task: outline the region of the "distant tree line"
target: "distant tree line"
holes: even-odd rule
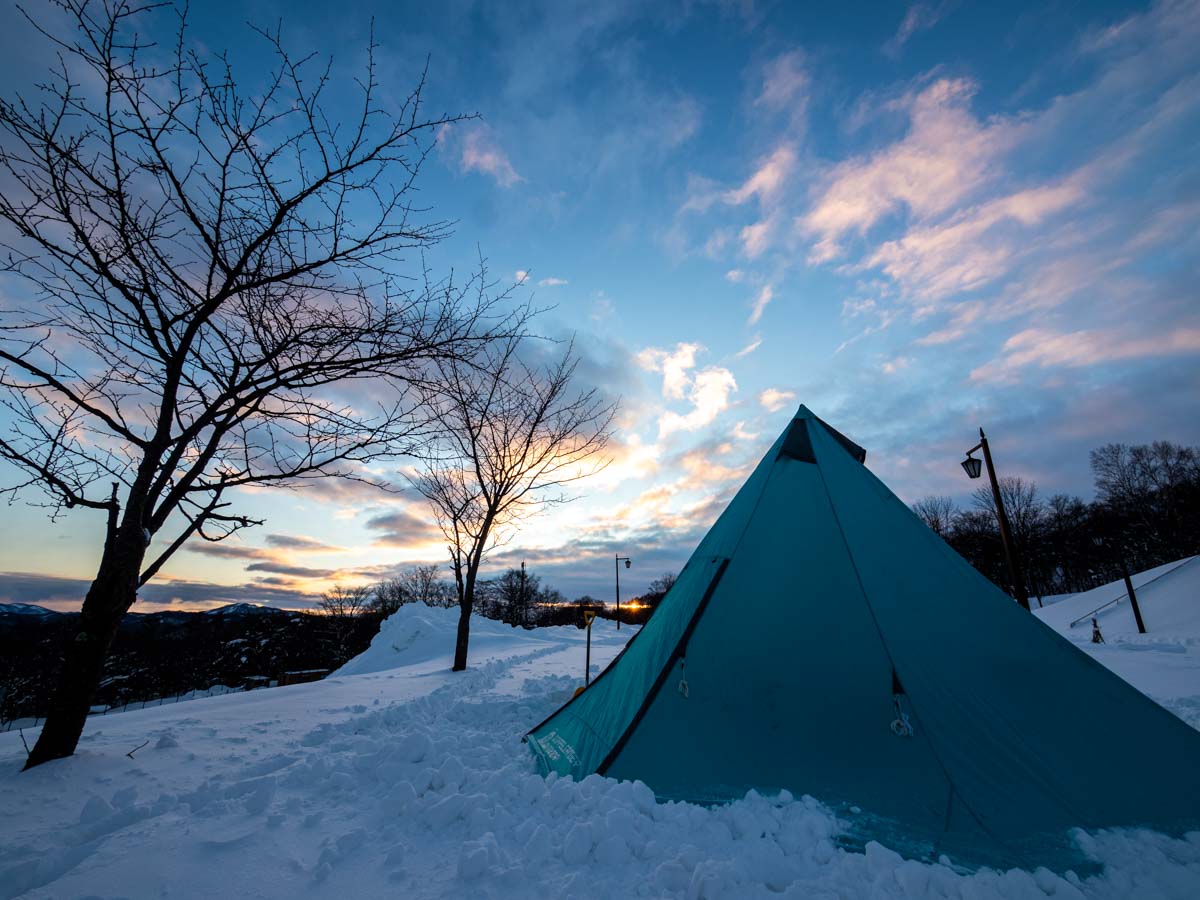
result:
[[[1122,557],[1131,571],[1140,571],[1200,552],[1200,449],[1162,441],[1144,445],[1107,444],[1089,453],[1097,497],[1091,502],[1065,494],[1041,495],[1035,482],[1019,477],[1000,478],[1000,490],[1030,594],[1037,597],[1082,591],[1120,578]],[[1010,589],[990,486],[985,485],[974,491],[970,508],[960,510],[948,496],[926,496],[912,504],[912,509],[925,523],[979,571],[1000,586]]]
[[[442,567],[435,564],[412,565],[392,577],[372,585],[335,585],[322,595],[318,605],[321,612],[333,620],[334,644],[350,644],[357,635],[359,626],[353,623],[372,619],[380,621],[409,603],[424,603],[431,607],[451,608],[459,604],[456,588],[450,580],[441,578]],[[563,625],[584,626],[584,611],[592,610],[601,618],[615,619],[615,608],[585,594],[572,602],[559,590],[544,584],[542,577],[532,571],[514,567],[493,578],[477,581],[474,613],[518,627],[530,628]],[[629,597],[621,612],[621,622],[640,625],[647,619],[677,578],[673,573],[667,573],[651,582],[648,591],[639,597]],[[338,642],[338,634],[344,634],[345,640]],[[343,656],[335,646],[335,656]]]

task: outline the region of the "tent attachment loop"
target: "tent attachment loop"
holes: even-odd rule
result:
[[[681,658],[680,663],[682,676],[678,684],[678,693],[686,700],[689,696],[689,685],[686,676],[686,660]]]
[[[893,733],[899,737],[913,737],[914,730],[907,714],[902,710],[898,693],[894,698],[894,705],[897,717],[892,721],[890,726]]]

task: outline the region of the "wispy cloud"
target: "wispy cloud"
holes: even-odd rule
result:
[[[734,355],[734,358],[739,359],[747,357],[758,349],[763,344],[763,338],[758,336]]]
[[[373,516],[366,521],[365,525],[369,530],[379,533],[373,543],[382,546],[408,548],[441,540],[441,534],[428,511],[418,508],[418,512],[411,509],[400,509]]]
[[[1200,353],[1200,326],[1175,327],[1158,334],[1134,335],[1120,329],[1059,332],[1048,329],[1030,328],[1013,335],[1003,345],[1003,357],[971,371],[972,381],[1012,380],[1021,369],[1032,367],[1042,369],[1053,367],[1075,368],[1132,359]]]
[[[748,320],[749,325],[757,324],[761,318],[766,308],[774,298],[774,288],[769,284],[762,286],[753,303],[750,316]]]
[[[545,287],[565,286],[569,283],[567,280],[554,277],[549,277],[538,280],[538,286]]]
[[[762,160],[749,178],[740,186],[722,194],[723,201],[734,206],[742,204],[755,197],[761,202],[769,203],[778,197],[796,163],[797,155],[794,147],[789,144],[783,144]]]
[[[940,3],[918,2],[910,4],[896,32],[883,47],[883,51],[887,56],[898,57],[904,46],[916,33],[933,28],[949,10],[951,3],[946,0]]]
[[[464,130],[459,158],[460,166],[466,172],[475,171],[488,175],[500,185],[507,188],[525,180],[517,172],[496,139],[489,130],[483,127],[473,127]]]
[[[839,242],[849,233],[863,235],[883,217],[898,210],[907,210],[918,218],[947,211],[974,194],[996,174],[993,164],[1014,142],[1019,126],[1003,120],[983,124],[970,112],[969,103],[977,88],[972,80],[943,78],[896,103],[908,112],[910,127],[905,138],[867,157],[852,159],[834,166],[811,209],[798,220],[802,233],[815,239],[809,261],[816,263],[830,261],[845,252]]]
[[[773,58],[763,67],[760,90],[754,101],[754,105],[774,110],[792,109],[807,104],[807,94],[812,80],[806,68],[804,52],[800,50],[793,50]]]
[[[796,392],[774,388],[769,388],[758,394],[758,400],[761,406],[768,412],[776,412],[796,399]]]

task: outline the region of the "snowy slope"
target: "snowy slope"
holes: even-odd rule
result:
[[[1168,633],[1200,637],[1200,557],[1188,557],[1135,575],[1131,578],[1148,633]],[[1136,625],[1123,580],[1118,580],[1079,594],[1043,598],[1047,607],[1036,611],[1041,619],[1062,633],[1075,632],[1090,640],[1091,632],[1090,613],[1102,607],[1095,615],[1105,637],[1137,635]],[[1069,623],[1082,617],[1086,617],[1072,628]]]
[[[1139,831],[1082,836],[1081,841],[1106,870],[1086,880],[1047,872],[957,872],[946,866],[906,861],[875,843],[862,855],[836,847],[837,822],[822,806],[805,798],[751,796],[721,809],[657,803],[646,786],[592,776],[579,783],[538,777],[520,735],[566,700],[581,680],[583,633],[570,628],[521,631],[476,619],[471,669],[461,674],[448,671],[457,611],[406,607],[391,618],[369,651],[327,680],[91,719],[78,756],[19,774],[23,752],[18,734],[0,734],[0,898],[101,896],[154,897],[482,897],[909,898],[1200,897],[1200,834],[1181,841]],[[613,658],[631,632],[596,623],[592,661],[598,668]],[[1178,656],[1149,649],[1146,660]]]
[[[1073,643],[1195,727],[1200,728],[1200,557],[1190,557],[1131,576],[1148,633],[1139,635],[1122,580],[1083,593],[1048,599],[1055,601],[1034,613]],[[1091,612],[1108,603],[1096,616],[1106,643],[1092,644]],[[1071,622],[1082,617],[1082,621],[1072,627]]]

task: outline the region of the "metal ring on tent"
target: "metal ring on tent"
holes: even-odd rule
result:
[[[897,718],[892,721],[890,726],[893,733],[900,737],[913,737],[914,731],[908,716],[901,708],[899,696],[894,696],[894,704]]]

